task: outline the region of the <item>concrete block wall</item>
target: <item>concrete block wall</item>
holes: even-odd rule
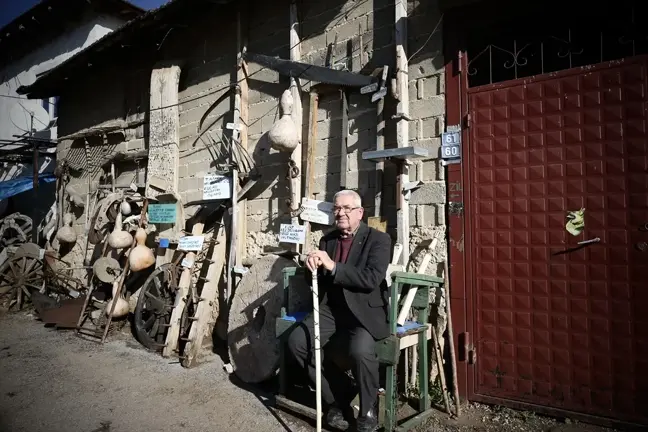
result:
[[[410,181],[420,180],[424,185],[412,192],[410,202],[410,223],[412,227],[410,241],[414,264],[417,265],[422,257],[421,245],[427,245],[434,236],[439,240],[427,273],[441,276],[446,254],[446,185],[444,175],[445,169],[441,164],[440,156],[441,134],[445,129],[445,83],[443,50],[442,45],[442,16],[438,7],[438,0],[414,0],[408,2],[408,26],[409,90],[410,110],[409,135],[410,145],[426,148],[431,152],[432,158],[417,161],[410,171]]]
[[[235,23],[230,19],[216,19],[210,16],[193,24],[195,39],[184,43],[183,62],[180,89],[180,190],[184,202],[202,199],[202,177],[216,168],[218,161],[206,147],[213,137],[218,143],[223,126],[231,120],[231,97],[226,97],[216,106],[212,106],[229,88],[235,63],[236,48],[234,38],[222,36],[236,34]],[[394,66],[394,0],[354,1],[350,0],[308,1],[300,2],[299,9],[302,62],[323,66],[329,56],[331,64],[343,66],[350,70],[368,72],[386,64]],[[249,192],[247,204],[248,220],[247,256],[254,257],[267,245],[277,245],[279,225],[289,221],[288,209],[289,185],[286,178],[289,155],[271,149],[266,134],[280,115],[278,100],[290,82],[278,73],[249,62],[249,99],[248,150],[261,176],[259,183]],[[412,170],[418,178],[430,183],[432,197],[412,204],[413,252],[418,243],[430,237],[429,228],[445,223],[443,178],[438,159],[439,133],[443,129],[444,85],[439,26],[438,34],[432,37],[412,62],[410,91],[412,122],[410,136],[414,144],[432,149],[435,157],[417,164]],[[357,189],[363,197],[367,215],[374,214],[375,164],[362,160],[362,152],[376,147],[376,112],[369,96],[356,93],[349,96],[349,135],[347,145],[347,187]],[[313,185],[315,199],[330,200],[341,185],[342,122],[340,94],[320,96]],[[288,3],[253,2],[244,28],[250,52],[289,58]],[[437,0],[422,0],[408,4],[411,12],[408,53],[420,49],[439,17],[434,5]],[[391,229],[395,229],[396,168],[388,163],[384,178],[384,212]],[[307,138],[309,81],[302,80],[304,121],[303,138]],[[395,147],[395,124],[388,119],[386,130],[386,147]],[[208,133],[196,142],[201,118],[206,127],[213,123],[211,137]],[[315,226],[313,239],[317,239],[328,227]],[[394,108],[388,98],[385,116],[389,119]],[[208,108],[211,112],[203,119]]]
[[[89,129],[144,120],[145,111],[148,106],[148,74],[121,70],[102,71],[86,82],[79,82],[76,90],[61,94],[58,124],[59,137],[63,137]],[[103,172],[99,167],[109,156],[117,152],[136,152],[146,149],[146,126],[143,124],[136,127],[109,133],[105,141],[101,134],[88,137],[90,160],[88,160],[83,139],[60,139],[57,149],[57,160],[66,160],[72,168],[69,185],[82,195],[84,201],[90,175],[92,184],[97,184]],[[77,234],[77,242],[72,249],[61,249],[64,254],[62,258],[72,265],[82,265],[85,240],[85,222],[88,209],[73,206],[69,208],[73,216],[73,227]],[[135,179],[136,169],[132,164],[124,165],[117,163],[116,168],[117,185],[128,185]],[[87,272],[78,270],[76,276],[83,280],[87,276]],[[93,255],[93,245],[88,244],[88,257]],[[142,180],[146,167],[144,160],[140,172]],[[53,246],[58,247],[55,240]],[[142,90],[143,85],[147,86]]]
[[[229,16],[215,16],[211,13],[196,20],[189,31],[163,55],[164,60],[177,60],[182,68],[179,92],[180,147],[179,190],[184,202],[202,199],[202,176],[215,170],[223,160],[214,148],[219,148],[223,126],[232,120],[232,99],[228,94],[236,62],[236,22]],[[408,3],[410,17],[408,23],[410,66],[410,144],[432,149],[433,158],[416,162],[411,178],[424,181],[425,185],[413,193],[411,202],[412,250],[416,255],[418,244],[435,236],[445,238],[445,183],[438,156],[440,143],[439,134],[444,130],[445,90],[441,44],[441,25],[430,35],[440,19],[436,0],[413,0]],[[394,0],[353,1],[349,0],[307,0],[299,3],[302,62],[324,66],[330,49],[330,63],[366,73],[387,64],[394,68]],[[248,69],[249,100],[248,151],[260,173],[260,181],[247,195],[248,228],[247,255],[256,257],[264,246],[277,244],[279,224],[289,221],[287,201],[289,194],[287,171],[288,155],[271,149],[266,135],[279,115],[278,99],[290,83],[277,73],[249,62]],[[150,72],[144,69],[136,87],[132,79],[114,80],[115,71],[111,71],[113,79],[88,83],[88,88],[61,99],[60,136],[88,127],[95,127],[112,120],[144,115],[149,104],[138,92],[148,95]],[[363,197],[367,215],[374,214],[375,164],[362,160],[362,152],[376,147],[376,112],[370,96],[354,93],[349,96],[349,135],[347,143],[347,187],[357,189]],[[313,187],[316,199],[330,200],[340,187],[341,175],[342,116],[339,94],[321,95],[319,104]],[[257,1],[250,7],[243,30],[250,51],[289,59],[288,4]],[[383,209],[391,230],[395,229],[396,167],[387,162],[384,176]],[[136,151],[146,147],[147,127],[141,126],[127,131],[112,150]],[[395,125],[390,118],[394,110],[393,100],[388,97],[385,111],[387,148],[396,146]],[[85,160],[84,149],[70,142],[61,142],[58,155],[72,154],[76,159]],[[304,121],[303,138],[307,138],[309,81],[302,80]],[[443,262],[445,242],[440,241],[434,262]],[[212,132],[197,139],[202,122]],[[315,226],[315,239],[328,227]]]

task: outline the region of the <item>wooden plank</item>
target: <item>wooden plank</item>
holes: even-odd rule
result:
[[[180,278],[174,301],[174,305],[169,324],[170,324],[165,341],[165,346],[162,351],[162,357],[170,357],[173,353],[177,351],[180,333],[180,323],[183,312],[186,306],[189,289],[191,284],[192,274],[191,268],[183,268]],[[192,235],[200,235],[203,233],[204,223],[196,223],[192,229]],[[196,255],[194,252],[187,252],[185,259],[193,263]]]
[[[341,100],[342,122],[341,156],[340,190],[347,189],[348,185],[347,174],[347,162],[348,140],[349,131],[348,116],[348,104],[347,95],[345,89],[340,91]]]
[[[181,71],[179,66],[153,68],[150,81],[149,144],[149,156],[147,166],[147,172],[146,197],[156,198],[160,193],[178,193],[179,151],[179,108],[178,89]],[[152,185],[154,179],[161,180],[163,190]]]
[[[249,88],[245,72],[247,68],[246,62],[243,59],[237,73],[237,81],[240,87],[240,123],[241,127],[240,134],[240,143],[242,148],[247,151],[248,147],[249,99]],[[236,251],[236,265],[240,267],[246,256],[247,220],[247,198],[239,198],[237,211],[238,219],[238,239]],[[242,39],[240,29],[241,23],[239,18],[239,52],[241,52],[246,42]]]
[[[304,196],[309,199],[313,198],[312,189],[313,191],[314,171],[315,147],[317,140],[317,125],[318,117],[317,113],[319,104],[319,95],[311,88],[309,100],[309,121],[308,130],[307,153],[306,165],[304,173],[305,183],[305,187]],[[304,253],[308,253],[310,247],[311,229],[310,222],[306,221],[305,223],[306,229],[306,240],[304,249]]]
[[[396,0],[395,9],[396,76],[396,88],[398,96],[397,113],[409,114],[408,72],[407,49],[407,0]],[[404,187],[409,181],[409,164],[406,160],[399,163],[399,171],[397,181],[397,241],[403,245],[403,252],[401,256],[401,264],[407,266],[410,257],[409,230],[409,204],[403,192]],[[409,126],[407,121],[402,115],[396,124],[397,147],[401,148],[409,145]]]
[[[307,406],[300,404],[280,395],[275,396],[275,401],[276,405],[300,415],[304,416],[313,420],[317,418],[317,414],[316,410]]]
[[[379,218],[382,214],[382,193],[383,183],[384,161],[380,161],[376,163],[375,173],[376,177],[376,186],[374,202],[374,216]],[[377,117],[376,140],[376,150],[379,151],[384,150],[385,136],[384,101],[384,97],[377,100]]]
[[[191,326],[187,344],[180,362],[185,367],[189,368],[197,365],[197,358],[200,352],[204,338],[210,328],[213,324],[211,317],[214,303],[218,301],[218,290],[223,272],[225,263],[226,241],[225,229],[219,224],[223,223],[222,218],[217,225],[212,241],[216,242],[213,246],[205,282],[200,295],[201,300],[198,304],[192,325]],[[223,309],[227,305],[221,305]]]
[[[291,202],[293,211],[297,211],[301,206],[302,174],[302,136],[303,120],[301,94],[300,90],[301,86],[301,80],[296,81],[291,78],[291,92],[293,99],[293,106],[292,117],[297,130],[299,143],[293,152],[291,156],[299,171],[299,175],[291,180],[292,186],[292,191]],[[299,26],[297,4],[296,0],[291,0],[290,7],[290,60],[298,61],[301,60],[301,45],[298,30]],[[296,225],[300,224],[298,215],[291,218],[291,224]],[[294,250],[299,251],[299,246],[295,245]]]

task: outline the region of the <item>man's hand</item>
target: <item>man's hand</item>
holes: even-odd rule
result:
[[[335,262],[329,257],[326,251],[318,250],[312,252],[308,254],[306,262],[307,267],[311,272],[315,272],[319,266],[323,266],[326,270],[331,271],[335,268]]]

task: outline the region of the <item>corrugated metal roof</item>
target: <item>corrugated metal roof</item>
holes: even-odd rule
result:
[[[54,96],[71,76],[80,73],[87,73],[92,64],[89,60],[95,55],[102,53],[107,55],[109,50],[117,46],[125,47],[138,35],[146,29],[161,28],[166,24],[172,23],[178,12],[189,10],[199,13],[200,7],[209,4],[228,4],[234,0],[172,0],[156,9],[152,9],[148,11],[98,40],[94,43],[41,76],[32,84],[28,86],[22,86],[17,89],[17,93],[26,95],[30,98],[42,98]]]

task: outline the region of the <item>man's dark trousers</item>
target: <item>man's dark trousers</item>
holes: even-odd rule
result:
[[[361,414],[365,414],[374,406],[377,395],[377,390],[379,386],[378,361],[375,351],[375,340],[367,330],[361,326],[350,312],[346,313],[336,310],[335,319],[329,306],[323,302],[320,306],[320,340],[322,349],[335,333],[343,347],[339,352],[349,356],[352,363],[352,372],[355,379],[360,393],[361,407]],[[315,374],[313,317],[310,313],[291,334],[288,341],[288,346],[294,357],[302,367],[306,367],[310,378],[315,383]],[[322,356],[324,366],[322,377],[322,399],[327,404],[331,404],[336,401],[341,404],[340,408],[344,409],[355,395],[350,392],[347,375],[330,359],[326,359]]]

